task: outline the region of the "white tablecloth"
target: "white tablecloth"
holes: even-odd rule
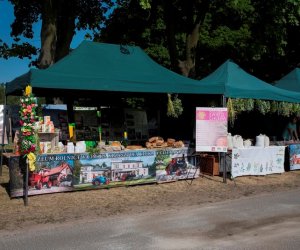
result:
[[[254,147],[234,149],[232,151],[232,155],[231,174],[233,178],[238,176],[253,175],[264,175],[278,173],[284,173],[284,162],[285,146],[271,146],[266,148],[258,147]]]

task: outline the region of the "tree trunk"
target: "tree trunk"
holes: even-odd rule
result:
[[[165,0],[164,2],[163,0],[164,8],[164,17],[166,25],[166,34],[168,47],[169,55],[170,55],[171,69],[172,70],[176,72],[180,72],[178,65],[178,55],[176,46],[175,33],[175,22],[176,24],[175,15],[175,10],[171,1],[172,0]]]
[[[55,1],[49,0],[45,0],[43,6],[42,13],[42,17],[41,40],[41,51],[38,60],[37,66],[42,69],[46,68],[53,64],[55,55],[57,35],[56,18],[56,6]]]
[[[58,11],[58,14],[57,21],[59,24],[57,31],[57,39],[55,55],[55,62],[56,62],[64,57],[69,54],[70,49],[70,45],[75,34],[75,9],[74,11],[75,4],[73,1],[67,0],[63,0],[65,1],[60,1],[60,7]]]
[[[185,52],[186,57],[184,61],[180,61],[179,59],[179,68],[180,68],[183,75],[187,77],[192,76],[190,75],[194,72],[195,66],[196,49],[199,39],[199,34],[200,22],[196,23],[195,22],[193,29],[191,33],[187,33],[186,38],[186,54]]]
[[[44,2],[42,14],[41,44],[41,52],[38,61],[38,67],[42,69],[46,68],[62,58],[69,54],[70,46],[75,33],[75,4],[73,1],[63,0],[48,0]]]
[[[179,67],[181,70],[182,74],[188,77],[195,77],[195,69],[196,51],[199,40],[199,31],[200,27],[204,20],[206,14],[209,8],[209,4],[208,1],[204,1],[200,4],[199,2],[195,4],[191,3],[187,1],[185,5],[185,9],[187,18],[187,22],[186,43],[186,56],[184,61],[179,61]],[[198,12],[198,13],[194,22],[194,12],[195,8]]]

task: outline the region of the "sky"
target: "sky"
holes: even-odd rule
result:
[[[4,83],[8,82],[21,75],[25,73],[29,70],[29,66],[30,60],[26,58],[22,59],[16,58],[11,58],[7,60],[0,57],[0,83]],[[4,42],[8,44],[12,43],[14,41],[10,36],[11,29],[10,26],[13,23],[14,19],[13,7],[11,3],[7,0],[0,0],[0,39]],[[41,24],[40,22],[33,25],[34,34],[34,38],[29,40],[23,39],[21,41],[27,41],[36,46],[36,47],[40,47],[40,32]],[[71,48],[76,48],[84,39],[86,32],[84,31],[79,31],[75,36],[71,44]]]

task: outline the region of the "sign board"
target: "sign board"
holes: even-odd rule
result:
[[[197,107],[196,110],[196,152],[227,152],[227,141],[228,125],[227,127],[228,121],[228,117],[227,108],[219,108],[201,107]]]

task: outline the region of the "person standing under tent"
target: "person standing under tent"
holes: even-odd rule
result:
[[[284,141],[294,140],[298,141],[299,139],[297,131],[297,122],[298,120],[296,116],[292,117],[288,124],[286,126],[283,132],[282,136]]]

